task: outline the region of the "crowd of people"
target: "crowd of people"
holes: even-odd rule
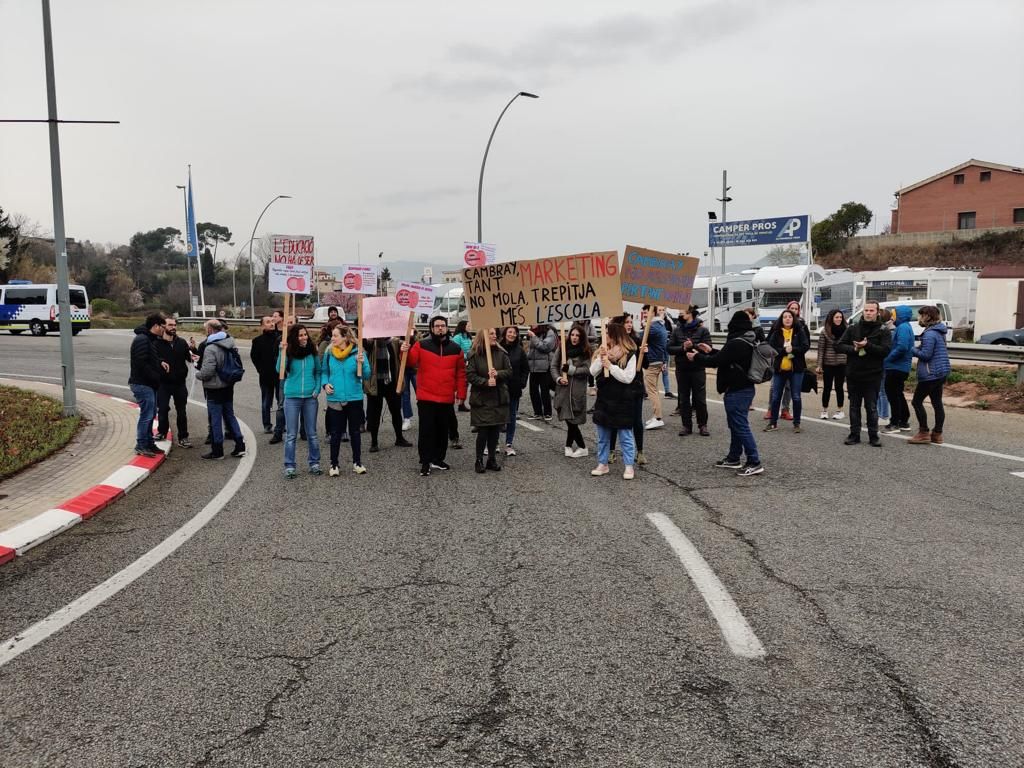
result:
[[[296,478],[298,443],[305,442],[309,474],[323,475],[318,423],[322,391],[329,456],[328,475],[340,476],[342,443],[348,443],[353,474],[366,474],[362,434],[370,433],[369,453],[380,452],[380,426],[386,404],[397,448],[413,447],[404,434],[413,424],[412,400],[415,393],[420,475],[449,471],[448,449],[462,449],[457,411],[468,410],[475,439],[475,472],[502,471],[501,455],[514,457],[516,428],[522,396],[528,390],[533,419],[565,424],[565,457],[580,458],[590,455],[583,428],[592,414],[596,435],[596,476],[606,475],[620,456],[625,480],[634,479],[637,466],[645,464],[644,432],[666,426],[659,383],[670,400],[669,361],[674,358],[680,435],[709,437],[706,370],[716,369],[716,390],[722,396],[730,437],[728,453],[715,465],[748,477],[765,471],[749,420],[758,382],[771,381],[765,432],[778,431],[781,419],[801,431],[804,395],[821,387],[821,419],[843,419],[847,395],[850,429],[846,445],[861,443],[862,409],[871,446],[880,447],[879,407],[892,411],[886,433],[909,431],[911,406],[919,424],[911,444],[942,443],[944,422],[942,388],[950,370],[945,327],[935,306],[921,307],[917,318],[924,332],[915,344],[909,307],[898,307],[890,316],[869,300],[859,320],[851,324],[839,309],[829,313],[818,337],[816,368],[807,368],[812,335],[793,301],[765,334],[752,307],[735,313],[728,323],[726,343],[716,349],[695,305],[683,310],[674,322],[664,311],[644,306],[637,325],[629,313],[611,319],[599,341],[590,323],[574,324],[562,339],[552,326],[531,327],[523,335],[516,326],[475,332],[463,321],[452,334],[444,317],[433,317],[423,338],[358,338],[334,307],[319,331],[276,312],[262,319],[260,335],[251,342],[250,359],[258,378],[262,424],[271,444],[284,443],[284,476]],[[208,319],[201,344],[179,338],[175,319],[153,314],[134,332],[129,383],[140,409],[135,452],[152,458],[169,432],[169,410],[174,403],[178,446],[191,448],[187,417],[188,373],[192,366],[206,396],[208,422],[206,460],[224,459],[224,441],[233,441],[232,458],[246,455],[246,445],[234,411],[234,389],[243,374],[238,348],[223,319]],[[903,389],[917,358],[916,388],[909,407]],[[935,422],[930,428],[924,400],[931,401]],[[644,400],[650,400],[652,417],[644,422]],[[829,408],[834,393],[838,411]]]

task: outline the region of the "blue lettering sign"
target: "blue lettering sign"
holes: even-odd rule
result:
[[[709,227],[709,247],[730,247],[754,245],[770,245],[803,243],[810,240],[809,219],[807,215],[727,222],[710,222]]]

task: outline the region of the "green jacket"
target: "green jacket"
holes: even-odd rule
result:
[[[498,345],[491,348],[493,365],[497,372],[495,388],[488,385],[488,373],[486,355],[471,352],[466,363],[467,382],[471,387],[469,399],[471,411],[471,425],[477,427],[498,426],[506,424],[509,418],[509,401],[508,382],[512,376],[512,367],[507,353]]]

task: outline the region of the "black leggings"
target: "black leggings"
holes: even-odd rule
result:
[[[827,409],[830,401],[830,393],[834,384],[836,395],[836,402],[838,407],[842,410],[844,403],[844,389],[846,370],[845,365],[826,365],[822,367],[823,373],[822,407]]]
[[[928,432],[928,426],[927,415],[924,408],[923,403],[926,398],[930,399],[935,415],[935,426],[933,432],[941,434],[943,430],[945,414],[944,407],[942,400],[943,389],[946,377],[936,380],[918,382],[912,399],[912,405],[919,424],[920,432]]]
[[[540,372],[532,371],[529,376],[529,391],[531,403],[535,415],[542,416],[552,416],[552,411],[551,390],[550,392],[551,379],[550,374],[546,371]]]
[[[579,425],[570,423],[567,423],[567,432],[565,444],[565,448],[571,448],[574,444],[579,446],[581,448],[585,448],[585,442]]]
[[[884,390],[890,405],[891,415],[891,421],[900,426],[909,426],[910,409],[907,404],[904,392],[904,386],[909,373],[895,370],[887,370],[884,375]]]
[[[498,424],[493,426],[479,426],[476,435],[476,461],[482,461],[484,448],[487,447],[489,459],[494,461],[496,456],[500,427]]]

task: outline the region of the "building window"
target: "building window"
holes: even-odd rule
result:
[[[962,174],[954,174],[953,181],[954,185],[961,185],[965,183],[965,175],[961,173]]]
[[[1024,224],[1024,208],[1014,208],[1013,211],[1013,224]]]
[[[958,215],[958,229],[962,230],[969,229],[976,229],[976,212],[971,212],[960,212]]]
[[[991,171],[980,171],[980,182],[989,182],[991,179]]]

